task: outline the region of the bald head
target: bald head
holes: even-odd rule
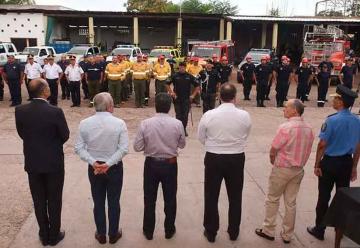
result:
[[[290,100],[286,102],[284,110],[284,116],[287,118],[295,117],[299,117],[303,115],[305,106],[304,105],[299,99],[290,99]]]
[[[222,85],[220,89],[220,97],[222,101],[226,103],[227,102],[231,102],[235,100],[236,95],[237,91],[235,86],[233,84],[229,83],[226,83]]]
[[[50,93],[50,91],[48,83],[44,79],[38,78],[39,79],[34,79],[30,82],[29,87],[30,94],[35,98],[41,98],[46,99],[49,97]]]

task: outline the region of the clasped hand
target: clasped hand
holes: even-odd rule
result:
[[[93,167],[94,171],[94,174],[97,175],[102,174],[106,174],[109,168],[110,167],[106,164],[101,164],[97,162],[95,162],[92,167]]]

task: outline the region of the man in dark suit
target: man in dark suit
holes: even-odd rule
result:
[[[20,106],[15,109],[15,115],[17,132],[23,141],[23,151],[25,159],[25,170],[28,174],[30,189],[34,203],[35,213],[39,227],[39,237],[41,242],[44,246],[49,245],[53,246],[60,242],[65,236],[65,232],[60,231],[61,221],[62,194],[64,179],[64,161],[63,144],[69,139],[69,131],[63,111],[59,108],[51,105],[46,100],[50,95],[50,89],[46,81],[42,79],[35,79],[30,82],[29,86],[29,90],[34,98],[32,102],[28,104]]]

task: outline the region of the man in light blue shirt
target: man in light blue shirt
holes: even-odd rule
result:
[[[109,243],[114,244],[121,238],[122,233],[119,229],[120,209],[119,201],[122,187],[123,175],[123,168],[122,159],[128,152],[128,134],[126,125],[124,121],[112,115],[114,108],[113,99],[109,93],[99,93],[93,98],[96,114],[80,122],[79,131],[75,146],[75,151],[81,158],[89,164],[88,172],[94,204],[94,214],[96,229],[95,238],[102,244],[106,243],[106,224],[105,203],[106,195],[108,200],[109,238]]]

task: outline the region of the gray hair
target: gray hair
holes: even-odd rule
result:
[[[105,92],[101,92],[103,93],[98,93],[93,99],[94,105],[96,112],[106,112],[109,107],[113,106],[113,100],[112,96],[109,93]]]
[[[301,100],[297,99],[292,99],[291,102],[292,106],[300,116],[302,116],[304,112],[305,105],[303,104]]]

